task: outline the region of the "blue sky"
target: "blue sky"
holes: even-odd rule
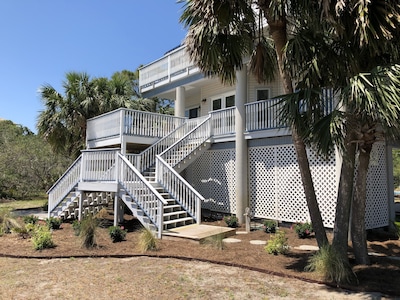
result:
[[[87,72],[91,77],[110,77],[114,72],[126,69],[134,71],[139,65],[148,63],[159,58],[167,51],[179,45],[184,39],[186,32],[179,20],[183,7],[174,0],[15,0],[0,0],[0,118],[9,120],[27,127],[36,132],[36,122],[39,111],[44,110],[37,90],[44,84],[50,84],[58,91],[63,93],[62,85],[66,71]]]

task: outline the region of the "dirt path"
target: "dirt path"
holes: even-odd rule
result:
[[[58,259],[28,259],[0,258],[0,299],[141,299],[314,299],[383,299],[380,294],[355,293],[331,289],[326,286],[293,279],[279,277],[233,267],[224,266],[195,261],[185,261],[169,258],[131,257],[133,258],[80,258]]]

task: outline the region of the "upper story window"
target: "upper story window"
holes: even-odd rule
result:
[[[212,100],[212,108],[213,112],[215,110],[223,109],[235,106],[235,95],[230,94],[226,94],[226,95],[219,96],[213,99]]]
[[[269,99],[271,95],[270,94],[270,89],[257,89],[256,96],[256,101],[268,100]]]

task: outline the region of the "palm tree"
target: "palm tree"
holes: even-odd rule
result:
[[[285,93],[289,94],[293,92],[292,78],[290,73],[285,70],[283,63],[283,56],[289,33],[289,26],[287,13],[288,1],[280,1],[260,0],[256,2],[259,8],[257,17],[251,1],[237,1],[227,0],[219,1],[187,0],[180,20],[189,28],[185,43],[189,54],[203,72],[209,75],[218,75],[222,81],[230,83],[234,82],[236,69],[242,68],[243,57],[252,53],[251,70],[259,81],[272,80],[277,70],[273,68],[277,66],[282,80]],[[292,136],[298,161],[307,203],[319,247],[328,243],[317,201],[306,151],[306,146],[298,132],[298,128],[292,125]],[[265,36],[261,26],[263,15],[269,24],[269,34]],[[302,9],[292,9],[291,14],[298,14]]]
[[[342,2],[340,6],[326,1],[325,11],[326,17],[315,26],[315,22],[303,22],[301,28],[287,46],[286,55],[292,73],[301,74],[296,86],[299,92],[287,97],[293,101],[285,101],[287,115],[301,127],[311,129],[302,132],[305,139],[318,145],[321,152],[328,153],[335,143],[341,149],[344,156],[337,202],[333,245],[340,254],[347,259],[347,247],[350,207],[352,212],[352,238],[356,261],[363,264],[369,264],[366,245],[365,220],[366,178],[372,145],[383,138],[383,134],[387,139],[399,137],[400,132],[398,119],[400,99],[398,87],[400,71],[398,63],[400,54],[399,35],[400,6],[394,1],[383,1],[377,0],[372,2],[354,1]],[[323,108],[320,104],[321,86],[334,87],[340,96],[339,107],[325,118],[321,112]],[[291,107],[296,103],[296,98],[307,102],[306,117],[292,113],[297,111]],[[358,154],[358,167],[355,174],[355,162]],[[353,181],[354,174],[358,175]]]
[[[52,146],[55,151],[74,158],[78,156],[81,150],[85,148],[86,134],[86,124],[88,119],[104,113],[121,107],[125,107],[129,108],[134,106],[132,84],[127,76],[116,76],[109,80],[106,78],[98,78],[90,79],[89,75],[85,73],[70,72],[66,74],[66,79],[63,84],[65,94],[63,95],[55,90],[50,84],[43,85],[40,89],[40,93],[45,109],[40,112],[37,125],[38,133],[46,139]]]

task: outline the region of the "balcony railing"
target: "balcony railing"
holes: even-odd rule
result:
[[[139,86],[142,93],[147,88],[152,87],[159,84],[168,83],[185,75],[189,75],[194,69],[198,70],[197,69],[190,59],[189,56],[185,50],[185,46],[182,46],[169,52],[159,59],[143,67],[139,71]]]
[[[87,123],[87,141],[93,141],[116,137],[120,137],[123,135],[137,136],[157,138],[163,137],[178,127],[185,123],[185,118],[174,117],[174,116],[160,114],[120,108],[120,109],[116,110],[88,120]]]

